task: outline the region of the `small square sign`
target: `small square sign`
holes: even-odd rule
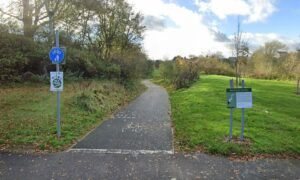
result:
[[[59,91],[63,91],[63,72],[50,72],[50,91],[54,91],[55,92]]]
[[[237,92],[236,95],[236,104],[237,108],[252,108],[252,92]]]
[[[227,107],[230,108],[252,108],[252,103],[253,105],[252,98],[252,89],[250,88],[233,88],[225,90],[227,91]]]

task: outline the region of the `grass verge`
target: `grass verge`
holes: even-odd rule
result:
[[[16,150],[41,151],[41,150],[54,151],[65,149],[93,128],[100,124],[105,117],[134,98],[146,88],[141,84],[137,84],[128,89],[121,85],[113,82],[104,81],[88,80],[89,81],[74,82],[66,84],[62,93],[61,110],[61,138],[56,138],[56,93],[50,93],[48,85],[19,85],[12,87],[4,87],[0,88],[0,148],[7,151]]]
[[[245,131],[246,143],[231,142],[231,143],[226,142],[229,132],[229,109],[226,108],[226,89],[229,85],[230,77],[213,75],[205,76],[204,74],[198,81],[189,88],[178,90],[169,90],[172,109],[172,117],[175,128],[176,145],[177,149],[185,151],[197,151],[199,150],[215,154],[232,155],[232,154],[243,155],[274,154],[287,154],[300,155],[300,113],[299,109],[300,105],[300,96],[295,96],[295,87],[294,82],[267,80],[245,79],[247,88],[252,86],[254,107],[251,109],[246,109],[246,118]],[[241,110],[237,108],[234,112],[234,123],[233,134],[235,139],[239,138],[241,123]]]

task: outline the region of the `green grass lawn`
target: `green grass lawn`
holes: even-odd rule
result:
[[[208,76],[204,75],[194,85],[189,88],[170,92],[170,99],[172,107],[172,116],[175,128],[176,143],[177,147],[182,150],[193,151],[200,149],[210,153],[214,153],[228,155],[234,153],[242,155],[247,154],[300,154],[300,96],[295,96],[295,82],[268,80],[245,79],[246,87],[251,87],[253,92],[253,101],[254,105],[252,109],[246,109],[245,136],[248,142],[243,144],[232,142],[226,142],[229,132],[229,109],[227,109],[226,94],[226,90],[229,86],[230,77],[211,75]],[[234,114],[234,123],[233,134],[236,139],[240,136],[241,120],[241,109],[235,109]]]
[[[75,82],[66,84],[62,93],[61,118],[61,138],[56,138],[56,93],[49,92],[49,85],[35,85],[31,84],[27,85],[23,84],[12,87],[0,87],[0,149],[13,150],[58,150],[63,149],[69,146],[93,128],[100,124],[107,115],[133,98],[145,88],[141,85],[127,91],[123,86],[113,82],[95,81],[87,80],[89,81]]]

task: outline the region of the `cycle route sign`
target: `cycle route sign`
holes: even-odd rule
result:
[[[50,72],[50,91],[54,91],[55,92],[59,91],[63,91],[63,72],[58,72],[54,71],[56,72]]]
[[[62,63],[62,62],[64,59],[65,55],[64,50],[58,47],[53,47],[55,48],[52,48],[49,54],[49,57],[52,63],[54,64],[58,64]]]

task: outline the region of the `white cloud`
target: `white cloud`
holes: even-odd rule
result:
[[[205,1],[201,0],[195,0],[195,4],[199,7],[199,11],[202,12],[210,12],[216,15],[219,19],[224,19],[228,16],[235,15],[239,15],[247,17],[246,23],[247,22],[249,23],[263,21],[265,20],[276,11],[275,4],[274,6],[275,0],[209,0]]]
[[[133,5],[134,9],[139,12],[141,12],[146,16],[151,16],[165,19],[167,25],[168,23],[175,24],[175,26],[170,26],[166,25],[164,29],[157,30],[153,29],[148,29],[145,34],[144,47],[150,58],[155,59],[161,59],[166,57],[171,58],[177,55],[185,56],[192,55],[197,55],[204,54],[208,52],[221,51],[225,54],[229,52],[225,44],[220,42],[216,42],[214,35],[204,23],[203,24],[202,15],[186,8],[182,7],[170,2],[170,3],[163,2],[162,0],[144,0],[146,1],[138,0],[128,0],[129,3]]]
[[[297,49],[298,43],[295,39],[293,39],[280,35],[276,33],[258,33],[244,32],[242,36],[244,40],[248,42],[250,46],[250,50],[253,51],[262,46],[267,42],[274,41],[274,40],[279,41],[284,44],[287,45],[288,49],[289,50],[293,51]],[[233,35],[232,35],[228,37],[230,38],[228,39],[233,39]]]
[[[210,0],[209,2],[199,1],[201,0],[196,0],[196,5],[198,5],[201,12],[211,12],[218,16],[220,19],[224,19],[229,15],[246,15],[250,13],[250,10],[248,4],[243,0],[225,0],[227,1],[221,0]]]
[[[196,12],[175,4],[171,1],[165,2],[162,0],[128,0],[129,3],[133,5],[135,11],[140,12],[146,17],[151,17],[146,20],[149,21],[154,20],[154,22],[146,22],[151,25],[159,24],[160,26],[157,28],[150,27],[146,30],[144,38],[144,48],[151,59],[157,59],[172,58],[177,55],[185,56],[207,54],[217,52],[222,52],[227,57],[232,55],[232,51],[230,48],[230,42],[227,38],[232,39],[233,35],[228,37],[220,32],[217,21],[212,20],[209,26],[205,24],[203,20],[204,18],[201,12]],[[248,22],[260,21],[268,17],[275,9],[272,4],[273,1],[267,0],[226,0],[227,4],[221,3],[225,0],[211,0],[208,2],[198,1],[198,3],[205,3],[201,5],[202,11],[212,10],[216,11],[220,9],[217,16],[223,19],[230,15],[243,15],[248,17]],[[275,33],[257,33],[245,32],[244,37],[249,43],[253,50],[264,44],[266,42],[274,40],[278,40],[286,44],[292,49],[295,47],[296,41],[292,39],[285,37]]]
[[[245,38],[249,40],[252,45],[258,47],[263,45],[267,42],[273,41],[276,40],[281,42],[285,44],[289,49],[290,50],[295,50],[296,47],[298,43],[295,39],[293,39],[283,36],[280,35],[275,33],[244,33]]]

